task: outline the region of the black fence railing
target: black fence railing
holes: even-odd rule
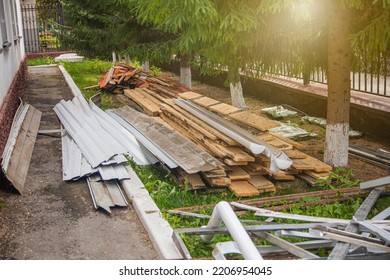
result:
[[[46,5],[21,5],[21,11],[23,23],[23,31],[26,53],[34,53],[43,52],[60,51],[65,50],[59,39],[59,33],[60,32],[59,25],[64,25],[64,14],[62,5],[59,2],[58,4]]]
[[[390,58],[387,53],[379,53],[375,55],[368,56],[367,54],[363,53],[363,55],[355,55],[352,60],[351,81],[351,90],[353,90],[373,94],[386,97],[390,97]],[[280,65],[273,66],[267,69],[263,69],[261,72],[266,75],[277,75],[286,77],[299,79],[303,82],[308,82],[309,81],[318,83],[327,84],[327,75],[326,71],[319,67],[312,71],[305,81],[303,73],[291,74],[295,72],[291,69],[295,66],[291,64],[280,63]]]

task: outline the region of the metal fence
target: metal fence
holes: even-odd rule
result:
[[[369,55],[363,52],[362,54],[355,54],[352,60],[351,75],[351,90],[353,90],[373,94],[386,97],[390,97],[390,58],[387,53],[380,53],[373,55]],[[281,63],[268,69],[264,69],[264,73],[268,73],[272,75],[276,75],[299,79],[304,83],[313,82],[327,84],[327,72],[321,68],[317,68],[311,72],[306,81],[305,81],[303,73],[293,75],[291,70],[294,66],[290,64]]]
[[[26,52],[31,53],[58,51],[65,50],[59,39],[59,32],[61,32],[59,25],[64,25],[64,14],[62,5],[59,2],[58,4],[46,5],[21,5],[21,9],[23,24],[23,33]]]

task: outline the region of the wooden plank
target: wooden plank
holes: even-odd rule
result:
[[[209,109],[209,110],[225,116],[227,115],[241,111],[241,109],[235,107],[227,104],[225,103],[221,103],[219,104],[213,105],[207,108]]]
[[[186,100],[192,100],[194,99],[203,97],[203,95],[201,95],[201,94],[190,91],[189,91],[187,92],[186,92],[179,94],[179,98],[180,97]]]
[[[262,175],[257,175],[255,176],[251,176],[250,180],[248,182],[256,188],[256,189],[273,188],[276,186]]]
[[[186,129],[192,129],[208,138],[213,140],[217,140],[218,138],[217,136],[200,126],[196,123],[171,107],[167,105],[163,104],[162,104],[161,108],[164,113],[164,114],[168,114],[174,117],[174,118],[177,122],[183,124],[181,125],[188,128]]]
[[[195,174],[185,174],[184,177],[186,183],[193,189],[202,189],[206,188],[206,186],[201,177],[198,173],[193,173]]]
[[[224,158],[223,161],[230,166],[243,166],[247,165],[248,162],[244,161],[235,161],[229,158]]]
[[[156,98],[144,89],[139,88],[135,88],[137,89],[133,89],[138,92],[140,93],[138,94],[140,94],[149,100],[156,105],[159,106],[161,105],[161,101],[160,100]]]
[[[253,196],[259,195],[260,193],[256,188],[246,181],[234,181],[229,185],[229,189],[238,197],[242,197]]]
[[[332,167],[315,158],[308,156],[306,158],[300,159],[293,159],[293,162],[292,167],[297,170],[313,170],[317,172],[328,172],[332,171]]]
[[[164,102],[165,99],[167,99],[156,92],[153,91],[147,88],[143,88],[142,90],[152,96],[156,99],[160,101],[160,103]]]
[[[294,150],[295,149],[291,150],[285,150],[284,153],[291,159],[302,159],[307,157],[307,154],[304,153],[298,150]]]
[[[208,142],[208,145],[212,145],[219,150],[224,157],[227,157],[237,162],[254,162],[256,158],[252,156],[244,151],[240,148],[234,147],[227,147],[216,143],[212,143]]]
[[[245,171],[242,168],[238,167],[233,166],[235,167],[230,167],[230,172],[228,172],[228,177],[229,177],[231,181],[243,180],[247,180],[251,179],[251,176]]]
[[[265,167],[263,168],[267,173],[267,174],[273,177],[274,179],[279,180],[287,181],[291,181],[295,180],[295,176],[287,173],[286,172],[281,170],[277,172],[272,172],[269,168]]]
[[[207,97],[203,97],[199,98],[196,98],[191,101],[203,107],[207,107],[206,108],[210,106],[215,105],[219,103],[220,103],[220,101]]]
[[[331,173],[332,172],[318,172],[307,170],[305,170],[304,173],[314,178],[315,179],[327,179]]]
[[[227,117],[247,125],[251,127],[256,128],[262,131],[266,131],[272,128],[277,127],[280,125],[276,122],[260,116],[256,114],[246,111],[242,111],[244,112],[239,112],[228,115]]]
[[[211,187],[228,187],[231,182],[231,180],[229,178],[225,177],[210,177],[206,176],[202,171],[201,175],[205,182]]]
[[[205,122],[201,120],[175,104],[172,99],[165,99],[164,102],[182,115],[189,119],[218,138],[224,142],[229,145],[237,145],[237,142],[232,139],[224,134],[220,132]],[[213,139],[215,138],[210,138]]]
[[[30,106],[23,122],[18,136],[17,137],[10,161],[6,176],[7,178],[18,191],[21,194],[23,194],[26,179],[32,155],[40,124],[42,113],[38,110],[31,106]]]
[[[276,133],[269,131],[268,133],[271,135],[276,137],[290,144],[295,148],[301,150],[301,149],[305,149],[306,147],[305,145],[297,142],[288,138],[282,136]]]
[[[132,90],[124,89],[124,94],[139,105],[144,111],[147,115],[152,116],[158,116],[160,112],[160,107],[148,99],[146,98],[137,91],[136,90]]]
[[[279,149],[280,150],[292,150],[293,146],[280,139],[276,138],[269,141],[266,141],[267,143]]]

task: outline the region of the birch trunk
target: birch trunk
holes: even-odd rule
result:
[[[191,71],[190,62],[188,57],[186,56],[184,56],[180,58],[180,83],[190,89],[192,88],[192,84]]]
[[[142,63],[142,67],[141,65],[142,70],[146,71],[150,71],[150,66],[149,61],[145,61],[143,62]]]
[[[340,8],[340,1],[336,0],[330,1],[329,15],[328,68],[328,92],[326,137],[325,142],[324,161],[334,167],[342,166],[346,166],[348,162],[349,130],[350,88],[350,46],[348,38],[349,34],[349,14],[348,9]]]
[[[239,67],[229,67],[228,70],[228,77],[229,81],[231,98],[233,106],[242,109],[246,109],[246,106],[245,101],[243,95],[243,91],[240,79]]]
[[[232,104],[235,107],[242,109],[246,109],[246,106],[245,101],[243,97],[243,91],[241,83],[241,81],[240,81],[235,84],[231,83],[230,84],[230,89]]]
[[[112,60],[113,64],[115,64],[117,60],[116,57],[116,53],[114,52],[112,52]]]

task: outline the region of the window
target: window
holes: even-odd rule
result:
[[[13,38],[14,40],[18,40],[19,38],[19,30],[18,21],[17,12],[16,1],[14,0],[10,0],[11,13],[12,25]]]
[[[0,42],[2,47],[5,48],[9,47],[10,46],[8,41],[7,32],[7,27],[5,23],[5,19],[4,4],[4,0],[0,0],[0,30],[1,40]]]

